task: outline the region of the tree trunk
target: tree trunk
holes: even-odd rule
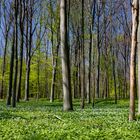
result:
[[[58,56],[59,48],[59,44],[58,44],[56,49],[56,53],[54,54],[57,55],[52,57],[54,57],[53,60],[54,58],[53,63],[53,67],[52,80],[51,91],[50,102],[53,102],[54,100],[55,84],[56,80],[56,72],[57,66]],[[58,43],[59,43],[59,42],[58,41]],[[56,57],[56,58],[55,59],[55,57]]]
[[[29,32],[29,45],[25,47],[28,47],[27,50],[28,48],[27,52],[27,56],[26,69],[26,73],[25,88],[25,101],[28,101],[29,99],[29,84],[30,80],[29,82],[30,78],[30,69],[31,59],[32,55],[31,57],[32,45],[32,41],[33,33],[32,29],[33,25],[33,11],[34,13],[33,8],[34,0],[30,0],[29,6],[30,10],[29,8],[30,11],[29,16],[29,29],[30,27]],[[27,20],[27,26],[26,24],[28,30],[28,22]],[[28,36],[26,41],[28,42]],[[28,33],[28,32],[27,30],[27,35]],[[28,5],[28,2],[27,3]]]
[[[93,86],[92,91],[93,89],[92,96],[92,107],[94,107],[95,103],[95,95],[96,91],[95,84],[96,79],[94,78],[96,77],[95,74],[94,60],[95,62],[94,58],[95,60],[95,55],[93,55],[92,62],[92,73],[93,71],[92,75],[92,79],[93,83],[92,81],[92,88]],[[93,1],[93,6],[91,12],[92,10],[92,17],[93,15],[92,20],[92,33],[94,30],[95,21],[95,17],[96,11],[95,13],[96,9],[96,0]],[[91,42],[92,46],[92,51],[93,49],[92,53],[94,54],[93,40],[93,34],[92,36],[92,44]]]
[[[53,66],[52,74],[52,78],[51,89],[50,102],[53,102],[54,100],[55,85],[56,74],[56,70],[54,69],[56,69],[55,60],[54,45],[54,39],[53,24],[53,8],[51,0],[50,2],[51,14],[50,12],[51,16],[51,45],[52,49],[51,47],[52,51],[52,68]]]
[[[14,60],[14,51],[15,37],[15,29],[13,32],[13,40],[11,49],[11,53],[10,64],[10,69],[9,80],[9,84],[7,96],[7,103],[5,104],[10,105],[11,105],[11,100],[12,92],[13,78],[13,74]]]
[[[82,37],[81,52],[81,62],[82,60],[81,69],[81,108],[84,109],[85,104],[84,106],[85,102],[84,104],[85,96],[85,90],[86,92],[85,83],[85,54],[84,50],[85,52],[84,45],[84,0],[82,0],[82,22],[81,20],[82,24],[81,27],[82,25],[81,29],[82,27]]]
[[[90,28],[90,37],[89,50],[89,64],[88,77],[88,85],[87,89],[88,87],[87,94],[87,103],[90,104],[91,102],[91,84],[92,86],[91,79],[91,66],[92,62],[91,64],[92,60],[91,62],[92,54],[91,56],[92,52],[92,28]]]
[[[96,90],[96,97],[99,98],[100,96],[100,39],[99,41],[100,37],[100,30],[99,32],[100,24],[100,19],[99,21],[100,17],[100,12],[99,8],[99,4],[98,2],[97,7],[98,16],[97,19],[98,19],[97,24],[97,52],[98,50],[97,55],[97,62],[98,60],[97,65],[97,77]]]
[[[133,0],[132,11],[132,42],[131,51],[130,66],[130,100],[129,121],[131,121],[135,119],[135,94],[136,90],[135,79],[136,79],[135,75],[136,69],[135,71],[136,67],[136,58],[135,60],[136,56],[137,41],[137,37],[138,23],[138,14],[139,0]]]
[[[66,4],[67,6],[66,1],[67,0],[61,0],[60,3],[60,28],[61,44],[61,51],[62,65],[62,69],[63,85],[63,109],[64,111],[73,110],[72,101],[71,89],[70,74],[69,57],[69,50],[67,42],[67,16],[66,9],[67,11]]]
[[[44,97],[49,98],[49,92],[48,79],[48,71],[49,70],[45,69],[45,76],[46,78],[45,83],[46,81],[45,88],[45,92]],[[48,60],[48,51],[49,53],[48,48],[48,41],[47,39],[47,43],[46,45],[46,40],[44,40],[44,43],[46,47],[45,49],[46,55],[46,63]],[[47,62],[45,65],[46,69],[47,67]]]
[[[114,52],[113,54],[112,58],[113,56],[112,65],[113,73],[114,87],[114,91],[115,95],[114,93],[115,97],[115,104],[117,104],[117,94],[116,81],[116,75],[115,66],[115,62],[114,58],[115,60],[114,56]],[[114,50],[113,49],[113,51],[114,51]]]
[[[137,45],[138,55],[137,53],[138,57],[138,114],[140,114],[140,22],[138,25],[138,35],[137,39],[138,45],[137,43],[138,47]],[[139,3],[139,22],[140,20],[140,1]]]
[[[29,101],[29,83],[30,69],[30,58],[28,58],[26,66],[26,75],[25,88],[25,99],[23,100],[28,101]]]
[[[18,71],[18,0],[15,0],[15,50],[14,48],[15,54],[15,70],[14,81],[14,85],[12,97],[12,107],[16,107],[16,97],[17,85]]]
[[[76,98],[78,97],[78,40],[79,36],[77,34],[77,38],[75,46],[75,52],[74,65],[73,78],[73,87],[74,85],[73,89],[74,87],[73,93],[73,97]]]
[[[26,13],[26,69],[25,84],[25,95],[24,100],[26,101],[30,100],[28,99],[29,97],[28,93],[29,89],[29,82],[28,81],[29,77],[28,79],[29,75],[28,77],[29,73],[28,75],[29,71],[28,65],[29,61],[29,55],[28,57],[29,53],[29,41],[28,43],[29,37],[29,30],[28,32],[29,28],[29,20],[28,22],[29,18],[29,14],[28,9],[29,3],[28,5],[28,0],[26,2],[26,10],[27,8]]]
[[[17,99],[16,99],[18,103],[19,101],[19,100],[21,97],[21,83],[22,75],[23,61],[23,53],[24,39],[24,20],[25,14],[24,16],[25,12],[25,10],[23,13],[23,5],[24,5],[26,4],[21,1],[23,0],[20,0],[20,33],[21,37],[20,44],[20,60],[19,73],[18,82],[17,95]]]
[[[37,82],[38,88],[37,97],[37,101],[39,99],[41,95],[40,94],[40,46],[39,49],[39,56],[37,62]]]
[[[78,66],[78,90],[79,96],[81,99],[81,63],[80,61],[81,57],[80,56],[81,52],[81,48],[80,43],[79,41],[78,48],[78,57],[79,61]]]

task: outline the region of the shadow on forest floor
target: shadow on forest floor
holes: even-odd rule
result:
[[[115,102],[113,99],[109,99],[107,100],[97,100],[95,103],[95,107],[96,107],[100,108],[98,107],[108,108],[106,107],[113,108],[128,108],[129,105],[128,100],[118,100],[116,105]]]
[[[22,116],[13,114],[14,113],[4,111],[0,111],[0,120],[4,120],[2,119],[6,120],[11,119],[16,119],[18,118],[23,119],[27,119]]]
[[[62,108],[63,106],[63,101],[59,101],[57,100],[53,102],[52,103],[48,101],[42,100],[34,101],[36,100],[32,100],[27,102],[23,101],[19,103],[21,106],[27,107],[31,107],[31,106],[35,108],[45,107],[56,108]],[[76,107],[80,106],[80,102],[79,101],[75,101],[74,103],[73,101],[73,105]]]

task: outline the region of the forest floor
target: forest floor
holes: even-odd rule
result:
[[[23,102],[19,103],[15,109],[9,107],[7,108],[4,101],[0,101],[0,140],[15,140],[13,139],[22,140],[49,140],[47,139],[56,140],[68,140],[66,139],[73,140],[110,140],[116,139],[129,140],[140,140],[140,121],[138,120],[134,122],[128,122],[128,110],[129,104],[128,100],[124,100],[118,101],[117,105],[114,104],[114,101],[103,101],[96,104],[94,109],[92,109],[91,105],[86,105],[85,109],[83,110],[80,109],[79,102],[74,102],[74,111],[70,112],[62,112],[62,102],[57,101],[53,103],[48,103],[50,102],[44,100],[38,101],[32,100],[28,102]]]

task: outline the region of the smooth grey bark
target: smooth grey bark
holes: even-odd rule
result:
[[[74,49],[75,47],[74,52],[74,56],[75,54],[74,61],[74,65],[73,78],[73,87],[74,85],[73,90],[73,97],[76,98],[78,97],[78,42],[79,36],[77,32],[76,39],[77,37],[75,45]]]
[[[127,98],[127,61],[126,63],[127,59],[127,49],[126,48],[127,46],[125,44],[124,57],[125,64],[124,69],[124,77],[125,75],[124,82],[124,97]],[[125,38],[124,37],[124,39],[125,39]]]
[[[78,67],[78,87],[79,93],[78,91],[79,94],[80,99],[81,97],[81,63],[79,60]],[[78,46],[78,59],[80,60],[81,59],[81,55],[80,57],[81,53],[81,46],[79,41]]]
[[[15,68],[14,80],[14,84],[12,96],[12,107],[16,107],[16,97],[17,85],[18,71],[18,8],[19,4],[18,0],[15,0],[15,28],[14,26],[15,30],[15,44],[14,48],[15,54],[15,66],[14,70]]]
[[[59,42],[58,42],[55,54],[54,58],[53,67],[53,71],[52,80],[51,91],[50,102],[53,102],[54,100],[55,84],[56,80],[56,75],[58,62],[58,58],[59,46],[60,46]],[[55,57],[56,57],[56,58],[55,59]]]
[[[92,73],[93,71],[92,76],[92,82],[93,80],[92,84],[93,88],[92,89],[92,107],[94,107],[95,103],[95,95],[96,91],[95,84],[96,78],[95,73],[95,69],[94,65],[95,61],[94,58],[95,60],[95,55],[94,55],[92,57]],[[92,13],[92,27],[91,25],[92,29],[92,33],[94,30],[95,20],[95,16],[96,12],[95,14],[96,8],[96,0],[93,0]],[[94,54],[94,52],[95,49],[93,45],[94,44],[93,39],[93,34],[92,36],[92,44],[91,42],[92,46],[92,53]]]
[[[48,76],[47,63],[46,63],[45,67],[46,67],[45,76],[46,78],[45,83],[46,81],[45,88],[45,92],[44,97],[49,98],[49,87],[48,80]],[[47,41],[45,40],[44,39],[44,43],[46,47],[45,46],[46,58],[46,62],[48,61],[48,55],[49,49],[48,48],[49,44],[48,46],[48,39]],[[46,42],[47,42],[47,43],[46,44]]]
[[[25,95],[24,100],[27,101],[29,100],[29,75],[28,77],[29,73],[29,70],[28,65],[30,65],[29,62],[30,64],[29,59],[29,41],[28,43],[29,37],[29,30],[28,32],[29,28],[29,20],[28,22],[29,18],[28,6],[29,6],[28,0],[26,0],[26,38],[25,36],[26,40],[26,74],[25,79],[26,77],[25,82]]]
[[[138,114],[140,114],[140,22],[138,25],[138,30],[137,43],[137,49],[138,63]],[[140,20],[140,1],[139,3],[139,22]]]
[[[85,85],[86,87],[85,80],[85,52],[83,51],[85,51],[84,47],[85,49],[84,44],[84,0],[82,0],[82,17],[81,24],[82,22],[81,29],[82,27],[81,31],[82,29],[81,33],[82,31],[82,36],[81,51],[81,62],[82,60],[81,65],[81,108],[84,109],[85,103],[84,104],[85,97],[85,93],[86,89]]]
[[[26,74],[25,87],[25,99],[23,100],[28,101],[29,101],[29,83],[30,69],[30,58],[28,58],[26,66]]]
[[[7,95],[7,101],[6,102],[7,106],[11,105],[12,90],[13,88],[12,89],[13,81],[13,74],[14,60],[14,51],[15,37],[15,30],[13,30],[13,36],[12,41],[11,54],[10,63],[10,67],[9,80],[9,85]]]
[[[63,110],[66,111],[73,110],[72,101],[71,89],[70,74],[69,56],[69,51],[67,39],[67,11],[66,13],[67,9],[66,7],[67,5],[66,0],[61,0],[60,3],[60,29],[61,45],[61,53],[62,65],[62,69],[63,85]]]
[[[97,15],[98,13],[97,22],[97,62],[98,60],[97,65],[97,77],[96,81],[97,79],[96,84],[96,97],[99,98],[100,96],[100,54],[101,56],[100,47],[100,29],[99,31],[100,25],[100,15],[99,2],[97,5]]]
[[[92,93],[91,89],[93,84],[91,83],[93,83],[92,78],[93,75],[91,71],[92,71],[94,66],[93,67],[93,63],[94,59],[93,61],[92,58],[95,59],[92,57],[93,51],[93,32],[94,28],[95,16],[95,12],[96,0],[93,0],[91,8],[92,22],[90,28],[90,36],[89,51],[89,63],[88,78],[88,85],[87,89],[88,87],[87,92],[87,103],[91,103],[91,93]],[[93,96],[94,92],[93,90],[92,99],[93,103],[94,101],[94,94]]]
[[[114,82],[114,86],[115,100],[115,104],[117,104],[117,91],[116,78],[116,68],[114,67],[116,67],[115,63],[115,59],[114,56],[115,58],[114,53],[114,49],[113,51],[113,55],[112,56],[113,58],[112,63],[113,77]]]
[[[135,78],[136,66],[136,58],[135,60],[136,56],[137,40],[138,24],[138,18],[139,20],[138,14],[139,0],[133,0],[132,7],[132,35],[131,50],[130,65],[130,100],[129,115],[129,121],[131,121],[135,120],[135,97],[136,87],[135,82],[136,76]]]
[[[112,1],[111,4],[111,10],[112,8],[110,15],[111,19],[110,23],[111,22],[110,36],[111,40],[110,42],[111,46],[110,45],[111,49],[110,47],[111,51],[112,55],[111,53],[112,57],[112,71],[114,86],[114,94],[115,104],[117,104],[117,91],[116,76],[116,65],[115,61],[116,57],[115,54],[115,50],[113,49],[115,49],[113,45],[113,40],[112,42],[113,38],[113,18],[112,20],[113,16],[112,9],[113,11],[112,6]]]
[[[27,28],[26,31],[27,35],[26,42],[28,42],[28,38],[29,40],[29,44],[27,44],[27,50],[26,54],[27,52],[26,56],[27,54],[26,67],[26,72],[25,87],[25,99],[23,100],[28,101],[29,101],[29,84],[30,80],[29,82],[30,76],[30,70],[31,60],[32,54],[31,56],[32,46],[32,41],[34,40],[32,40],[35,29],[33,31],[33,16],[34,12],[33,8],[34,4],[34,0],[30,0],[29,7],[31,9],[27,9],[29,10],[29,14],[27,11],[27,26],[26,24]],[[29,39],[28,37],[28,28],[29,29]],[[27,4],[28,6],[28,2],[27,0]],[[29,22],[28,20],[29,17]]]
[[[91,61],[92,55],[92,26],[90,29],[90,38],[89,49],[89,53],[88,51],[89,55],[89,63],[88,76],[88,83],[87,87],[88,85],[87,90],[87,103],[90,104],[91,102],[91,68],[92,64],[91,66],[92,62],[92,59]]]
[[[20,57],[19,72],[18,80],[17,91],[17,95],[16,99],[18,103],[21,97],[21,82],[22,76],[23,62],[23,54],[24,40],[24,26],[25,12],[25,1],[24,0],[20,0]]]
[[[52,49],[51,47],[52,51],[52,65],[53,69],[52,72],[52,76],[51,91],[50,98],[50,102],[53,102],[54,100],[55,85],[55,83],[56,75],[55,77],[56,73],[55,70],[56,72],[55,68],[56,70],[55,60],[54,45],[54,38],[53,23],[53,8],[51,0],[50,2],[50,7],[51,11],[50,9],[51,13],[50,12],[51,16],[51,26],[50,24],[51,28],[51,45]]]
[[[103,26],[104,30],[103,28],[104,32],[104,57],[105,71],[104,86],[105,84],[104,89],[103,95],[104,99],[106,99],[108,95],[108,52],[107,37],[107,25],[106,10],[106,1],[103,1],[103,17],[104,23],[103,21]]]

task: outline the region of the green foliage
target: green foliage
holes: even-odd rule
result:
[[[127,117],[128,119],[128,105],[129,105],[128,101],[119,101],[117,105],[113,104],[113,101],[100,101],[95,104],[95,108],[93,109],[88,104],[84,110],[80,110],[79,102],[74,103],[74,112],[62,112],[62,103],[57,101],[52,104],[47,101],[41,100],[43,101],[33,101],[33,100],[27,103],[23,102],[19,103],[17,109],[7,108],[5,106],[5,102],[0,102],[0,139],[7,140],[11,140],[15,139],[22,140],[31,140],[62,139],[67,140],[65,139],[73,140],[81,139],[86,140],[94,139],[107,140],[120,139],[125,140],[140,139],[139,131],[140,129],[140,121],[133,122],[129,123]]]

